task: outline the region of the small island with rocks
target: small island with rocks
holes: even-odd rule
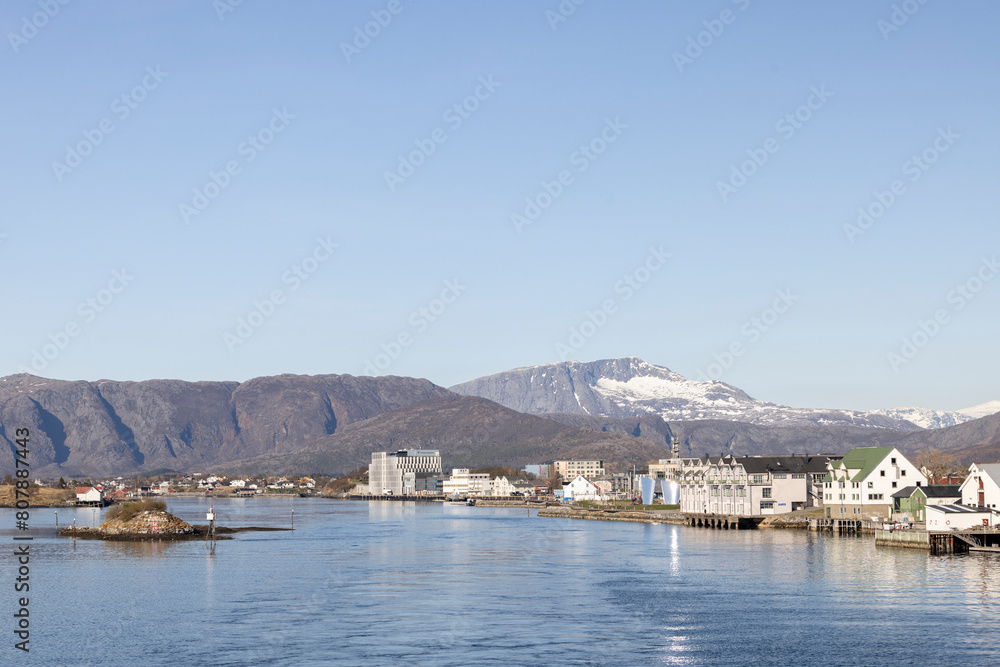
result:
[[[75,538],[132,541],[153,540],[179,540],[206,539],[209,534],[209,526],[194,526],[167,512],[165,503],[161,500],[144,499],[137,501],[112,506],[107,512],[104,522],[98,528],[69,526],[58,531],[58,535]],[[246,531],[273,531],[290,530],[285,528],[257,527],[229,528],[214,526],[214,539],[232,539],[224,536]]]

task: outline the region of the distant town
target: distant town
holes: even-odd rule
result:
[[[929,450],[911,461],[894,447],[855,448],[843,455],[733,456],[680,457],[678,441],[674,441],[673,456],[630,471],[610,471],[603,460],[559,460],[513,468],[472,469],[459,466],[444,473],[439,449],[414,449],[372,453],[370,466],[336,478],[325,476],[231,476],[203,473],[169,477],[86,480],[33,480],[36,488],[63,491],[62,504],[97,506],[146,496],[205,495],[228,497],[255,497],[283,495],[402,500],[409,499],[541,501],[571,506],[634,505],[672,509],[687,515],[754,517],[804,514],[828,521],[853,521],[905,530],[961,530],[997,527],[1000,522],[1000,463],[976,463],[961,471],[948,455]]]

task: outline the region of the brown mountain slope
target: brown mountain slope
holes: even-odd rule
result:
[[[195,470],[221,463],[265,454],[289,452],[348,425],[418,401],[452,394],[447,390],[422,379],[388,376],[374,378],[339,375],[261,377],[244,382],[186,382],[175,380],[153,380],[138,382],[53,380],[23,374],[0,378],[0,444],[0,470],[12,471],[16,428],[30,429],[32,476],[97,475],[126,474],[136,472]]]
[[[670,455],[666,448],[638,438],[564,425],[545,418],[519,413],[482,398],[453,396],[420,402],[346,427],[337,433],[320,439],[291,454],[259,457],[222,467],[223,471],[237,474],[260,473],[272,474],[299,473],[334,474],[368,465],[373,451],[389,451],[412,448],[440,449],[445,470],[455,467],[521,466],[562,458],[575,459],[602,458],[610,468],[620,469]]]

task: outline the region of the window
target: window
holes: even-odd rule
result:
[[[766,487],[762,489],[762,498],[771,498],[772,496],[772,491],[771,487]]]
[[[873,487],[873,482],[868,481],[867,488],[872,489]]]
[[[892,489],[893,488],[897,488],[897,482],[893,481],[891,484]]]
[[[897,463],[897,459],[895,458],[891,458],[891,463],[892,465],[896,465]]]
[[[761,508],[762,510],[767,509],[773,509],[773,502],[762,502],[761,504]]]
[[[773,479],[786,479],[788,475],[784,474],[776,474],[772,476],[775,478]]]
[[[885,471],[884,470],[880,471],[880,477],[885,477]]]
[[[805,474],[792,474],[792,479],[805,479]]]
[[[900,474],[902,476],[906,476],[906,471],[905,469],[901,469]]]

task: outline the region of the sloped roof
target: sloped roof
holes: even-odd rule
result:
[[[950,498],[961,498],[960,485],[929,485],[927,486],[908,486],[893,494],[891,497],[896,498],[906,498],[911,497],[919,490],[927,499]]]
[[[772,473],[776,472],[781,473],[817,473],[826,471],[828,458],[824,456],[760,456],[758,457],[740,457],[735,460],[750,474]]]
[[[843,460],[844,466],[849,469],[861,469],[852,479],[852,481],[860,481],[867,477],[884,458],[892,451],[893,447],[873,447],[871,448],[855,448],[849,451]]]
[[[977,463],[975,464],[979,471],[987,475],[992,479],[994,483],[1000,486],[1000,463],[985,463],[983,464]]]

